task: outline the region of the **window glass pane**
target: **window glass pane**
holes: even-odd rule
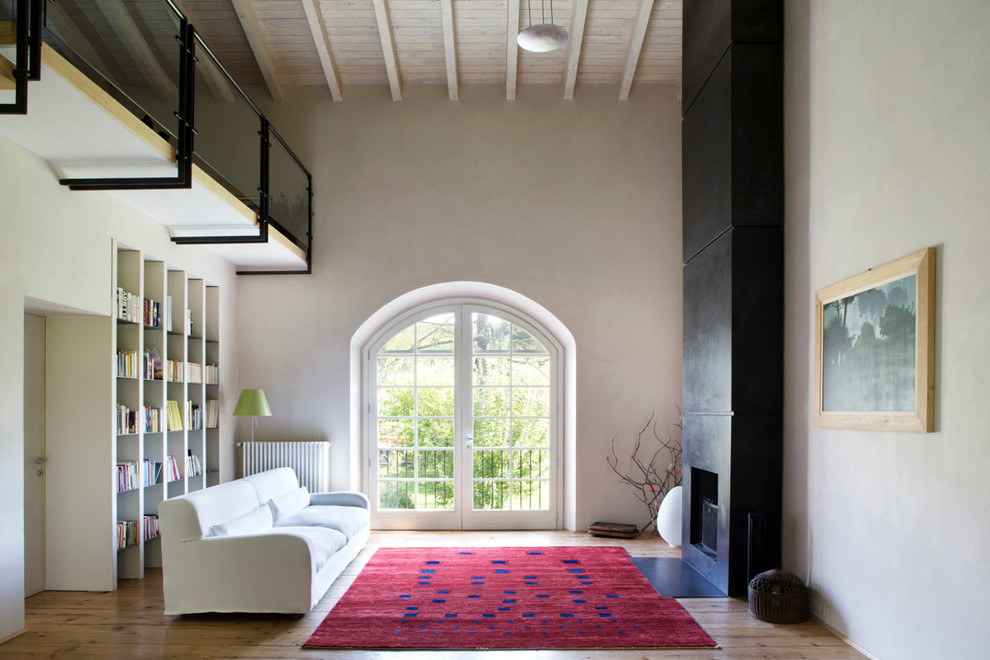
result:
[[[378,359],[378,370],[377,379],[379,385],[413,385],[415,380],[414,375],[414,358],[410,357],[392,357],[380,356]]]
[[[526,353],[538,353],[547,354],[547,351],[541,343],[533,336],[518,326],[513,325],[512,330],[512,348],[513,352]]]
[[[512,406],[513,414],[517,416],[549,416],[549,388],[520,387],[512,389]]]
[[[538,478],[542,479],[549,478],[549,450],[537,450],[527,449],[513,451],[512,462],[512,476],[516,478],[529,479],[534,478]]]
[[[417,477],[427,479],[454,479],[453,450],[442,450],[440,451],[422,451],[418,452],[418,456]]]
[[[472,343],[474,354],[498,351],[509,352],[511,343],[511,324],[507,321],[496,316],[484,313],[472,313]]]
[[[381,352],[383,353],[410,352],[414,349],[415,335],[415,325],[410,325],[396,333],[385,345]]]
[[[475,388],[473,395],[473,415],[480,417],[509,416],[509,388]]]
[[[378,446],[383,448],[394,447],[412,447],[414,444],[414,424],[413,420],[379,420],[378,425]]]
[[[550,421],[546,418],[541,419],[530,419],[514,420],[512,428],[513,442],[513,447],[545,447],[549,446],[549,431]]]
[[[473,381],[474,385],[510,385],[511,366],[510,357],[479,357],[477,356],[473,358]]]
[[[416,323],[416,343],[417,351],[421,353],[445,353],[452,354],[454,349],[454,315],[450,313],[444,313],[439,315],[425,319]]]
[[[475,447],[509,447],[509,421],[502,419],[474,419],[474,443]]]
[[[510,486],[508,482],[475,482],[473,490],[474,510],[501,510],[510,508]]]
[[[454,447],[454,425],[453,420],[435,419],[420,419],[418,423],[418,447]]]
[[[415,397],[413,388],[396,388],[380,387],[378,390],[378,415],[382,417],[411,416],[414,414],[414,405]]]
[[[447,416],[452,417],[454,414],[454,388],[449,387],[445,388],[417,388],[418,404],[418,414],[421,416]]]
[[[512,471],[510,450],[500,449],[475,449],[473,456],[473,475],[475,479],[506,479],[510,477]]]
[[[411,450],[379,450],[379,477],[392,478],[410,478],[414,476],[414,452]]]
[[[403,482],[379,481],[379,508],[384,509],[414,509],[414,504],[413,497],[415,484],[411,482]]]
[[[452,510],[454,507],[453,496],[453,483],[445,481],[437,481],[420,483],[418,487],[417,508],[425,510]]]
[[[455,382],[455,363],[453,355],[449,357],[427,356],[420,355],[416,359],[416,384],[420,386],[453,386]]]
[[[512,482],[512,508],[518,510],[548,510],[550,505],[549,498],[549,481],[539,480],[537,481],[516,481]]]
[[[550,386],[550,361],[549,356],[523,356],[513,355],[512,384],[516,386]]]

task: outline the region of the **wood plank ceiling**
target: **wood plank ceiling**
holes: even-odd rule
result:
[[[457,100],[460,86],[484,83],[505,85],[507,99],[514,99],[518,85],[539,84],[560,85],[564,99],[572,99],[581,84],[618,85],[620,99],[627,99],[637,83],[681,84],[682,0],[553,0],[553,22],[569,29],[568,45],[550,53],[531,53],[516,47],[515,35],[532,23],[550,22],[550,1],[546,0],[545,21],[539,0],[418,0],[181,0],[180,6],[234,77],[244,84],[264,84],[277,101],[299,86],[327,86],[336,102],[344,99],[348,85],[387,85],[394,100],[401,100],[403,84],[446,84],[450,99]]]

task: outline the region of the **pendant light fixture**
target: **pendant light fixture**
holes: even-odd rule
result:
[[[552,0],[541,0],[541,23],[534,26],[532,16],[532,0],[528,0],[529,26],[517,34],[517,43],[520,48],[532,52],[541,53],[555,50],[566,44],[568,37],[567,29],[553,24],[553,15]],[[546,22],[546,3],[550,4],[550,23]]]

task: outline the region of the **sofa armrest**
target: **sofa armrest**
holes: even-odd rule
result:
[[[167,614],[214,611],[273,612],[309,612],[313,567],[311,553],[305,540],[297,536],[270,531],[263,534],[225,537],[206,537],[178,542],[164,558],[164,588]]]
[[[364,493],[353,491],[334,491],[336,492],[314,493],[310,493],[310,506],[349,506],[370,509],[368,498]]]

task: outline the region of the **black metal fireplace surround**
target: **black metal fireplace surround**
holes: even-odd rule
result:
[[[749,577],[780,564],[783,362],[783,12],[781,0],[686,0],[684,6],[682,159],[683,176],[684,334],[683,392],[684,560],[729,596],[745,595]]]

